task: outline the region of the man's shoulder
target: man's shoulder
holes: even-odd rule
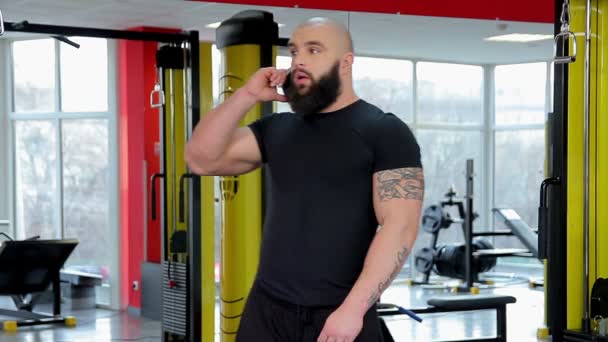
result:
[[[295,118],[295,114],[290,112],[274,112],[262,116],[253,122],[262,122],[268,124],[272,123],[274,124],[280,122],[285,122]]]
[[[396,119],[401,120],[393,113],[384,111],[377,106],[371,103],[361,100],[361,104],[355,109],[357,113],[354,117],[354,121],[355,127],[359,130],[370,131],[374,131],[383,128],[387,121],[392,121],[392,119]]]

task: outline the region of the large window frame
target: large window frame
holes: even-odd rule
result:
[[[25,41],[36,39],[47,39],[48,37],[35,36],[12,39],[7,39],[0,47],[0,51],[3,55],[1,59],[4,77],[1,81],[5,86],[2,96],[6,99],[3,109],[7,115],[2,115],[0,119],[5,121],[5,126],[8,131],[7,138],[6,155],[8,160],[5,171],[8,175],[9,182],[7,199],[9,204],[8,212],[10,224],[9,233],[16,237],[22,235],[18,230],[16,206],[17,197],[16,190],[16,172],[15,129],[17,122],[23,122],[35,120],[51,121],[55,129],[55,152],[57,156],[56,166],[57,177],[55,185],[57,190],[53,211],[55,217],[54,224],[55,238],[63,238],[65,233],[63,211],[63,176],[62,145],[63,139],[62,121],[85,119],[101,119],[107,121],[108,129],[109,208],[109,223],[111,232],[110,244],[116,248],[111,254],[110,268],[111,290],[109,303],[98,305],[99,307],[116,310],[120,309],[120,265],[119,232],[118,201],[118,136],[117,69],[117,43],[111,39],[107,39],[107,85],[108,107],[106,112],[61,112],[61,49],[59,41],[54,40],[55,58],[55,107],[53,112],[23,112],[15,113],[14,108],[13,58],[12,51],[13,42]]]

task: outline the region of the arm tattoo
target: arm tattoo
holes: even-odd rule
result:
[[[423,200],[424,194],[424,178],[422,168],[400,168],[402,169],[397,169],[382,171],[377,174],[379,196],[381,201],[385,201],[399,198],[406,199]]]
[[[408,253],[408,247],[404,247],[397,253],[397,257],[395,261],[395,266],[392,271],[388,278],[383,281],[379,282],[377,289],[373,291],[368,300],[368,304],[370,307],[374,305],[381,295],[395,278],[401,269],[407,257]]]

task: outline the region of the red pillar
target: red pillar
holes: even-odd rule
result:
[[[120,242],[120,267],[121,281],[120,286],[121,308],[130,307],[141,308],[141,295],[139,290],[133,290],[133,282],[138,281],[141,285],[141,265],[144,260],[145,251],[147,251],[147,261],[159,263],[161,259],[161,243],[160,220],[152,221],[149,196],[150,188],[149,179],[152,174],[160,172],[160,159],[155,147],[159,140],[159,121],[158,110],[150,108],[149,95],[156,82],[156,54],[158,43],[154,42],[132,41],[120,40],[118,44],[118,58],[119,144]],[[178,30],[139,27],[130,29],[134,31],[178,32]],[[147,223],[147,244],[144,240],[144,230]],[[157,199],[157,208],[160,208],[160,199]],[[144,220],[144,208],[148,216]],[[146,164],[144,175],[144,160]]]

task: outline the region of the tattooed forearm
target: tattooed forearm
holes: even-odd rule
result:
[[[424,178],[422,168],[402,168],[400,169],[396,169],[378,172],[377,176],[378,186],[378,193],[381,201],[385,201],[396,198],[422,200],[424,196]]]
[[[374,305],[384,291],[391,283],[395,278],[403,266],[407,257],[408,253],[408,247],[402,247],[404,248],[397,253],[397,257],[395,261],[395,265],[391,273],[388,278],[378,284],[377,289],[373,291],[368,300],[368,305],[370,306]]]

